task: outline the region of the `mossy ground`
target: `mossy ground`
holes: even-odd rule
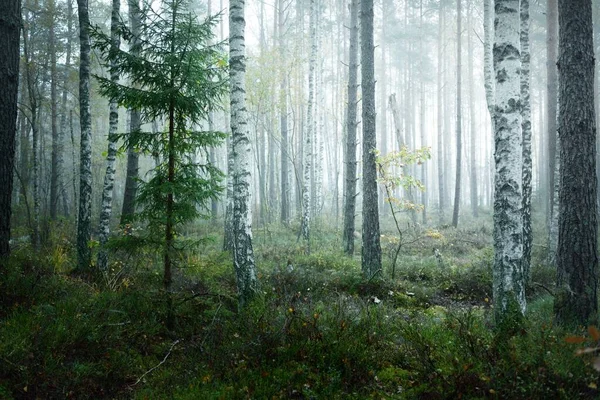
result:
[[[229,256],[220,251],[219,227],[199,226],[187,232],[214,238],[186,256],[175,279],[176,328],[171,332],[164,327],[166,314],[160,267],[152,254],[139,253],[132,257],[118,252],[112,256],[110,279],[92,283],[70,275],[73,249],[66,235],[54,234],[44,254],[34,255],[28,247],[17,249],[0,279],[0,398],[47,399],[53,398],[220,399],[353,399],[473,399],[598,398],[599,375],[590,365],[592,359],[573,354],[582,344],[568,343],[565,338],[582,332],[568,332],[552,324],[552,298],[543,287],[553,288],[553,272],[544,266],[541,246],[536,247],[528,314],[518,329],[506,336],[497,334],[492,322],[491,295],[491,226],[472,222],[465,229],[407,230],[416,240],[403,249],[392,281],[390,259],[395,240],[391,231],[383,233],[384,271],[382,279],[363,282],[359,258],[342,255],[340,233],[324,222],[313,229],[312,254],[306,256],[302,243],[297,243],[294,227],[264,226],[255,228],[255,246],[261,289],[255,300],[241,312],[237,308],[233,270]]]

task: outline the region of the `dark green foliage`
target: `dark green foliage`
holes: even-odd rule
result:
[[[157,119],[165,119],[169,128],[162,132],[134,132],[122,136],[125,140],[125,145],[153,156],[159,160],[158,164],[149,174],[149,180],[141,182],[137,202],[141,209],[137,216],[140,220],[149,221],[151,229],[162,233],[167,222],[167,199],[169,194],[174,195],[171,220],[176,227],[205,214],[202,208],[222,191],[220,183],[224,175],[208,161],[199,161],[198,153],[221,143],[225,137],[225,133],[210,131],[194,131],[194,127],[207,119],[210,112],[220,108],[222,98],[227,88],[227,64],[221,43],[209,44],[214,38],[213,30],[217,24],[219,16],[212,16],[201,23],[189,13],[183,1],[176,0],[163,3],[160,12],[154,14],[151,7],[141,28],[140,38],[135,43],[137,57],[124,50],[114,51],[110,46],[110,38],[99,30],[94,31],[95,45],[107,62],[112,59],[114,68],[130,84],[116,83],[106,78],[97,76],[102,94],[117,101],[122,106],[139,110],[145,123]],[[131,40],[131,31],[122,24],[121,33],[126,40]],[[169,159],[173,160],[174,176],[169,178]]]
[[[126,147],[153,155],[157,164],[150,172],[150,179],[140,184],[136,202],[142,210],[134,217],[148,223],[148,228],[140,240],[126,240],[127,244],[156,244],[164,257],[164,284],[168,311],[167,324],[172,329],[174,322],[171,288],[175,261],[182,247],[175,244],[179,229],[184,223],[190,222],[207,213],[208,203],[216,198],[222,189],[220,185],[223,175],[205,156],[206,161],[197,161],[199,152],[218,144],[226,137],[223,133],[211,131],[194,131],[194,126],[209,118],[209,113],[219,108],[219,102],[226,91],[226,63],[220,45],[210,45],[218,18],[210,17],[201,23],[189,12],[183,0],[170,0],[162,3],[160,11],[155,13],[149,5],[146,20],[141,24],[140,35],[131,40],[134,33],[123,26],[120,31],[124,38],[133,43],[129,53],[111,46],[111,39],[99,30],[95,30],[96,47],[108,62],[110,71],[129,80],[128,85],[98,76],[100,93],[123,106],[139,111],[145,122],[165,118],[167,127],[164,132],[151,133],[138,131],[123,135]]]
[[[492,254],[488,245],[479,246],[477,231],[441,230],[442,239],[432,238],[407,246],[399,261],[398,280],[363,282],[359,260],[341,254],[338,234],[324,230],[312,232],[322,247],[308,256],[295,243],[294,228],[270,225],[255,238],[263,289],[241,314],[238,310],[235,278],[228,253],[221,253],[218,237],[187,253],[184,271],[173,282],[174,330],[167,329],[165,322],[169,311],[155,289],[160,281],[159,266],[144,261],[144,267],[126,269],[110,288],[93,287],[80,280],[51,270],[60,271],[54,256],[36,259],[26,247],[15,253],[6,273],[0,279],[0,398],[87,398],[264,399],[312,398],[337,399],[481,399],[485,398],[528,399],[597,399],[598,373],[592,367],[594,354],[575,355],[576,350],[597,345],[584,331],[570,331],[552,325],[552,297],[539,290],[523,320],[506,330],[493,330],[490,302]],[[430,252],[429,241],[440,241],[445,267],[440,267]],[[219,227],[197,224],[186,232],[210,237]],[[533,278],[548,286],[552,278],[535,265]],[[119,259],[116,255],[110,269],[139,260]]]

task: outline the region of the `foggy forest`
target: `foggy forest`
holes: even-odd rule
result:
[[[0,398],[13,399],[550,399],[596,399],[600,397],[600,332],[598,302],[598,223],[600,159],[600,0],[0,0]]]

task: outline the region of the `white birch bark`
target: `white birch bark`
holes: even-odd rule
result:
[[[529,0],[521,0],[520,6],[521,28],[520,34],[521,54],[521,103],[522,107],[523,167],[523,266],[524,279],[528,280],[530,275],[530,270],[532,242],[531,207],[532,185],[532,141],[531,118],[530,89],[530,61],[529,38],[530,23],[529,12]]]
[[[108,240],[110,233],[110,222],[112,214],[112,204],[115,175],[115,168],[117,149],[117,140],[116,136],[118,129],[118,105],[116,101],[111,100],[109,103],[109,121],[108,144],[106,163],[106,169],[102,194],[102,199],[100,216],[99,221],[99,242],[100,246],[98,254],[97,264],[100,271],[107,271],[108,255],[104,247]],[[112,0],[111,23],[111,46],[114,52],[119,49],[120,43],[120,38],[118,30],[120,5],[120,0]],[[113,82],[119,81],[119,73],[112,71],[110,77]],[[116,67],[115,62],[111,60],[111,68]]]
[[[496,0],[495,5],[496,15],[495,19],[494,70],[496,80],[494,117],[495,129],[495,187],[494,210],[494,245],[495,255],[493,273],[493,296],[497,321],[501,322],[508,311],[517,308],[522,313],[526,311],[525,282],[522,265],[523,249],[522,191],[522,139],[520,91],[520,33],[519,0]]]
[[[309,70],[308,83],[309,87],[307,107],[307,119],[306,130],[304,134],[304,150],[303,175],[304,175],[302,191],[302,218],[301,233],[302,237],[307,243],[307,252],[310,252],[310,225],[311,203],[311,182],[312,156],[312,138],[314,135],[314,99],[315,73],[317,49],[316,26],[316,0],[311,0],[310,5],[309,23],[310,35],[310,45]]]
[[[230,46],[230,93],[233,166],[233,259],[237,282],[240,308],[244,306],[253,297],[258,285],[255,267],[252,240],[252,226],[250,155],[251,151],[248,128],[245,90],[245,74],[246,70],[245,51],[245,0],[231,0],[229,12]]]
[[[484,0],[484,82],[487,105],[493,125],[494,119],[495,84],[494,77],[493,53],[494,37],[494,13],[493,4],[494,0]]]
[[[91,160],[92,156],[91,137],[90,90],[90,49],[88,0],[77,0],[79,20],[80,40],[79,96],[79,106],[81,133],[80,140],[80,171],[79,204],[77,227],[77,239],[78,269],[82,271],[90,267],[91,251],[89,244],[91,237],[91,215],[92,193],[92,169]]]

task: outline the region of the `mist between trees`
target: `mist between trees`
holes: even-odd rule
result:
[[[84,279],[109,281],[110,267],[123,253],[153,249],[162,268],[168,328],[175,329],[174,283],[184,267],[187,251],[204,246],[209,235],[231,259],[241,311],[262,291],[257,235],[266,243],[280,229],[291,234],[289,244],[305,257],[322,250],[323,231],[336,237],[336,252],[360,261],[362,281],[369,283],[395,278],[397,264],[406,247],[444,231],[489,227],[485,238],[493,251],[491,293],[496,328],[515,323],[526,314],[534,267],[554,272],[554,315],[559,323],[587,325],[597,322],[597,254],[598,156],[596,135],[600,120],[600,3],[596,0],[244,0],[166,1],[9,0],[2,7],[0,20],[1,141],[0,256],[7,260],[11,249],[29,246],[36,252],[44,251],[62,234],[76,256],[75,274]],[[292,269],[296,263],[292,256],[281,263]]]

